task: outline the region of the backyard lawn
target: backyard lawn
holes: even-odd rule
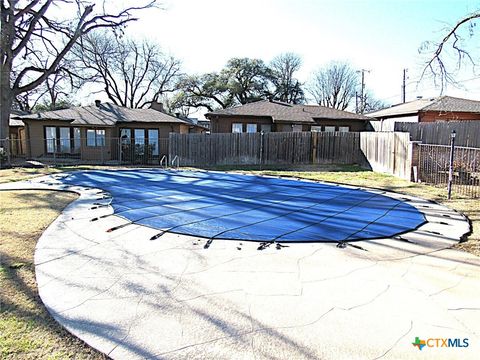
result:
[[[2,291],[0,295],[0,358],[41,358],[56,359],[60,358],[95,359],[104,357],[61,328],[49,315],[38,296],[35,280],[33,260],[35,245],[42,232],[58,215],[67,204],[76,198],[75,194],[49,191],[0,191],[0,232],[2,236],[0,240],[0,278]],[[318,167],[306,166],[287,170],[278,168],[266,170],[248,168],[235,170],[244,173],[292,177],[385,189],[437,201],[466,214],[472,222],[474,231],[464,243],[455,246],[480,256],[480,203],[479,199],[455,198],[447,202],[445,189],[404,181],[391,176],[366,171],[356,166],[326,166]],[[0,170],[0,182],[10,182],[58,172],[85,169],[86,167],[68,167],[64,168],[47,168],[33,169],[19,168]],[[233,170],[229,168],[217,168],[217,170]]]
[[[39,298],[35,279],[34,258],[34,251],[37,240],[45,229],[59,214],[66,205],[76,198],[75,194],[53,191],[0,191],[0,231],[1,235],[0,244],[0,314],[0,359],[101,359],[105,356],[86,345],[61,327],[49,314]],[[12,170],[0,170],[3,179]]]

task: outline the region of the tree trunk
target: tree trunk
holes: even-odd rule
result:
[[[9,134],[9,121],[11,109],[13,98],[12,92],[10,86],[10,69],[9,64],[5,64],[1,67],[0,78],[0,148],[3,148],[2,152],[0,155],[0,168],[4,168],[9,166],[9,158],[10,147],[8,142]]]

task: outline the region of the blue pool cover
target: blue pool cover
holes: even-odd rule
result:
[[[268,242],[336,242],[391,237],[415,229],[426,221],[424,215],[412,206],[402,201],[374,192],[330,184],[228,173],[193,171],[165,171],[154,169],[140,170],[94,171],[74,172],[62,181],[68,184],[99,188],[110,193],[115,214],[132,222],[160,230],[212,239],[227,239]]]

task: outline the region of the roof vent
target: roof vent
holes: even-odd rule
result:
[[[423,96],[418,96],[416,97],[418,101],[419,100],[423,98]]]
[[[101,103],[101,100],[97,100],[99,99],[95,100],[95,105],[96,107],[100,107]]]

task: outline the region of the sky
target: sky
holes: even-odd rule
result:
[[[365,75],[366,88],[373,92],[376,97],[390,104],[400,103],[403,69],[408,68],[406,100],[414,100],[417,96],[430,97],[440,95],[440,89],[427,79],[417,84],[426,57],[418,52],[424,41],[437,41],[442,38],[446,27],[454,25],[463,16],[480,8],[480,1],[448,0],[334,0],[244,0],[240,1],[220,0],[162,0],[160,9],[151,9],[139,13],[139,20],[129,25],[126,32],[129,36],[150,39],[159,43],[165,51],[183,60],[183,71],[192,74],[219,71],[231,57],[260,58],[267,62],[280,53],[294,52],[303,58],[303,66],[298,76],[302,82],[308,81],[314,71],[332,61],[349,61],[355,69],[369,70]],[[465,69],[456,76],[464,88],[448,87],[443,94],[480,100],[480,76],[478,80],[472,68]]]

